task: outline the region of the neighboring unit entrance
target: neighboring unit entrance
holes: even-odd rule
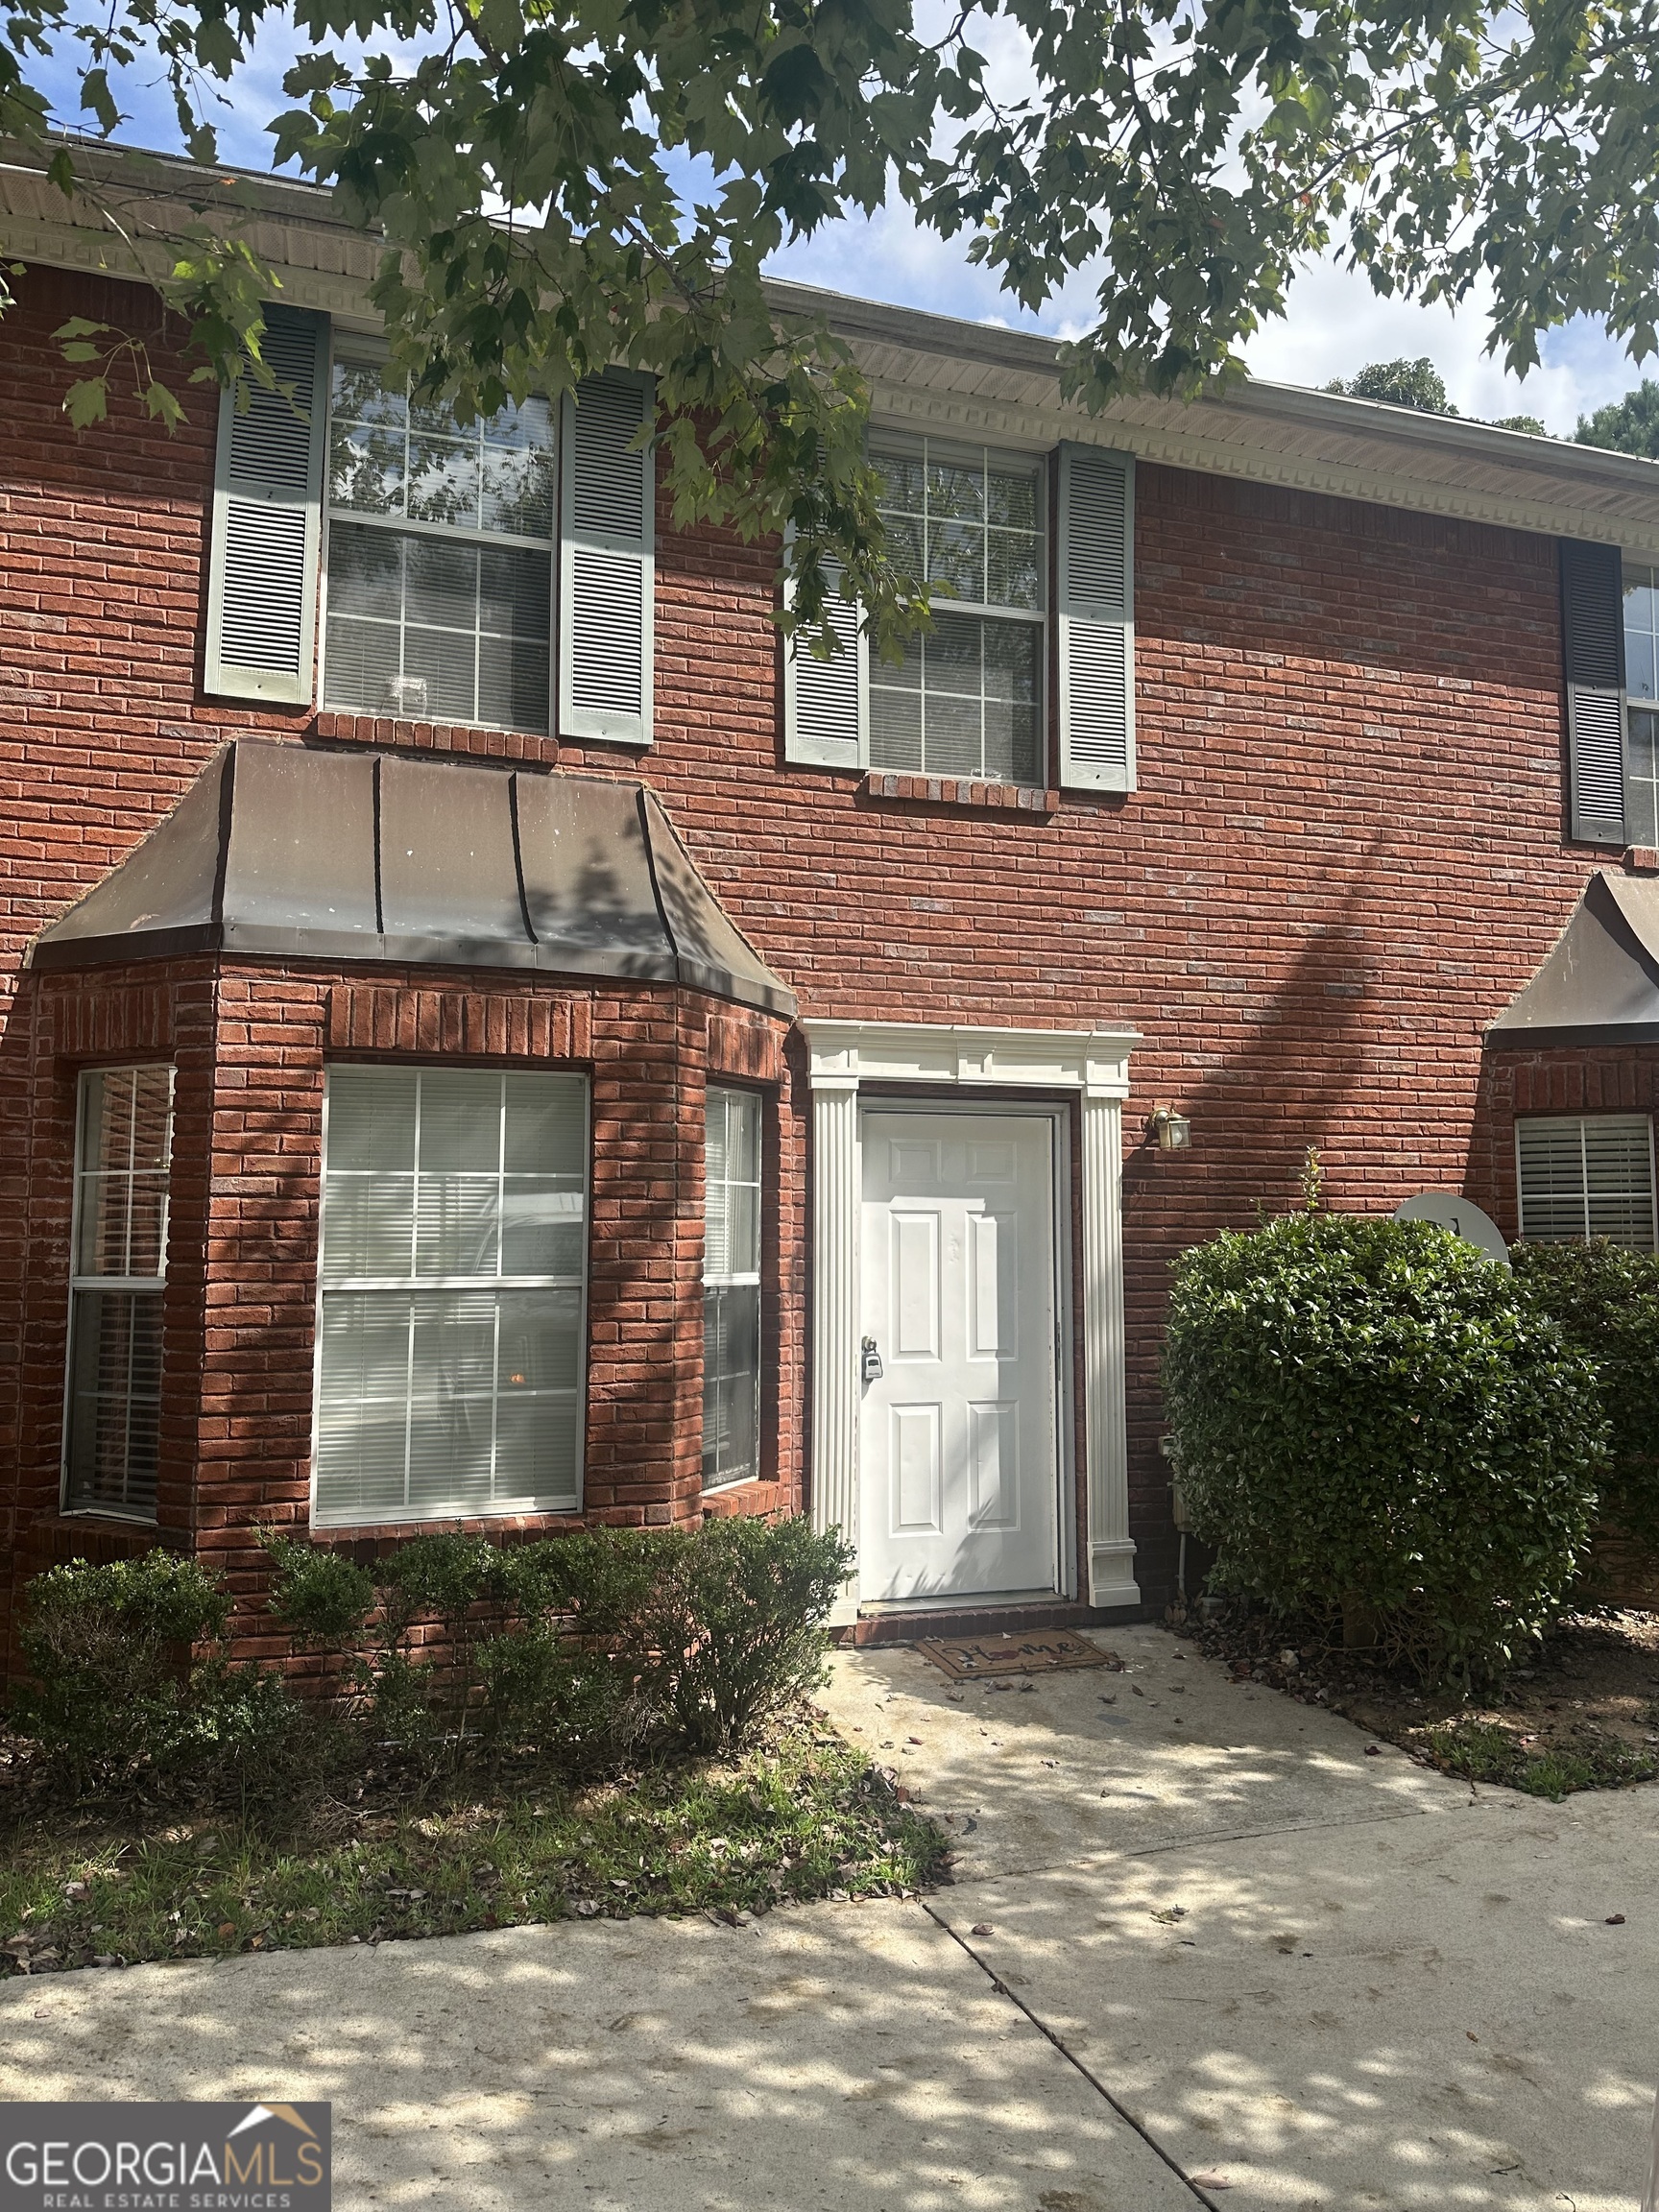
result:
[[[1057,1515],[1059,1485],[1055,1234],[1055,1124],[1049,1114],[998,1115],[871,1110],[863,1117],[862,1332],[865,1360],[859,1449],[860,1597],[866,1601],[1053,1592],[1059,1587]]]

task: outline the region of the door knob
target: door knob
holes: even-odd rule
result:
[[[875,1337],[866,1335],[861,1341],[861,1382],[866,1384],[882,1378],[883,1364]]]

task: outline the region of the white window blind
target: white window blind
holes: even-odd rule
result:
[[[266,309],[263,355],[281,390],[247,387],[242,408],[228,390],[222,397],[215,472],[209,572],[204,687],[211,694],[307,705],[313,697],[315,620],[319,564],[328,323],[323,315],[273,305]]]
[[[760,1339],[761,1101],[756,1094],[712,1086],[708,1093],[706,1152],[705,1346],[703,1444],[704,1489],[757,1477],[760,1471]]]
[[[327,1077],[314,1518],[321,1527],[577,1508],[580,1504],[589,1139],[587,1081],[574,1074],[335,1067]]]
[[[330,413],[324,691],[325,705],[355,711],[541,733],[549,728],[555,473],[552,410],[537,397],[463,426],[450,410],[410,400],[404,391],[386,389],[378,361],[343,350],[333,362]]]
[[[1637,1250],[1653,1251],[1656,1242],[1652,1123],[1647,1116],[1521,1118],[1516,1125],[1521,1231],[1523,1238],[1552,1242],[1602,1238]]]
[[[81,1080],[75,1190],[64,1483],[65,1508],[153,1521],[156,1507],[172,1112],[173,1070],[167,1066],[86,1072]]]

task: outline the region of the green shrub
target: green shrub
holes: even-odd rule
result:
[[[360,1635],[378,1601],[373,1575],[340,1552],[268,1531],[259,1531],[259,1539],[274,1566],[268,1607],[300,1647],[324,1650],[340,1649]]]
[[[1511,1254],[1518,1278],[1539,1308],[1556,1322],[1567,1340],[1595,1360],[1600,1380],[1601,1404],[1611,1427],[1611,1462],[1599,1504],[1605,1525],[1659,1548],[1659,1258],[1596,1239],[1565,1244],[1518,1243]]]
[[[644,1612],[636,1624],[636,1650],[643,1669],[641,1693],[661,1715],[671,1743],[694,1751],[727,1754],[747,1744],[766,1722],[815,1688],[823,1676],[826,1641],[822,1624],[851,1565],[851,1555],[835,1532],[817,1532],[800,1517],[773,1523],[738,1517],[709,1520],[693,1532],[668,1532],[646,1541],[661,1548]]]
[[[1498,1667],[1551,1622],[1575,1577],[1606,1460],[1606,1431],[1592,1366],[1506,1272],[1436,1225],[1326,1214],[1278,1219],[1252,1235],[1224,1235],[1177,1262],[1165,1370],[1166,1396],[1184,1491],[1195,1530],[1217,1548],[1216,1579],[1281,1611],[1335,1621],[1347,1606],[1377,1618],[1385,1650],[1410,1659],[1425,1675],[1467,1675]]]
[[[28,1584],[22,1644],[33,1680],[13,1700],[13,1719],[76,1787],[114,1787],[143,1777],[163,1777],[239,1801],[291,1795],[301,1770],[317,1763],[318,1729],[278,1671],[231,1663],[222,1650],[230,1599],[215,1576],[196,1561],[157,1549],[135,1558],[98,1566],[78,1560],[45,1572]]]
[[[196,1561],[157,1549],[135,1557],[97,1565],[77,1559],[34,1576],[27,1586],[21,1646],[32,1681],[12,1697],[12,1719],[82,1787],[96,1777],[113,1780],[139,1761],[167,1761],[189,1732],[186,1691],[192,1647],[222,1637],[230,1602],[216,1578]]]

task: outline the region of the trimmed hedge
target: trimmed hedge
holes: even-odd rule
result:
[[[1426,1678],[1494,1671],[1543,1630],[1564,1602],[1581,1562],[1609,1451],[1593,1361],[1570,1343],[1512,1275],[1436,1224],[1310,1213],[1274,1221],[1250,1235],[1225,1234],[1176,1262],[1164,1385],[1181,1480],[1195,1531],[1215,1547],[1218,1584],[1334,1626],[1346,1611],[1376,1619],[1384,1651],[1410,1660]]]
[[[1632,1251],[1601,1239],[1572,1243],[1518,1243],[1511,1254],[1517,1276],[1536,1306],[1554,1320],[1568,1341],[1594,1359],[1599,1371],[1602,1407],[1610,1425],[1611,1463],[1600,1500],[1600,1516],[1606,1526],[1659,1550],[1659,1256]]]
[[[542,1760],[571,1775],[613,1770],[639,1757],[737,1752],[821,1679],[826,1644],[822,1623],[851,1563],[837,1534],[815,1532],[806,1522],[717,1519],[691,1530],[605,1530],[515,1546],[438,1531],[421,1535],[367,1567],[340,1552],[270,1532],[262,1538],[273,1567],[269,1609],[299,1648],[325,1655],[333,1711],[295,1695],[283,1668],[233,1663],[226,1647],[228,1595],[201,1564],[159,1551],[107,1568],[77,1561],[36,1577],[28,1586],[24,1644],[35,1681],[13,1698],[12,1719],[81,1789],[168,1772],[209,1790],[282,1789],[304,1746],[318,1764],[372,1752],[429,1772],[506,1756]]]

